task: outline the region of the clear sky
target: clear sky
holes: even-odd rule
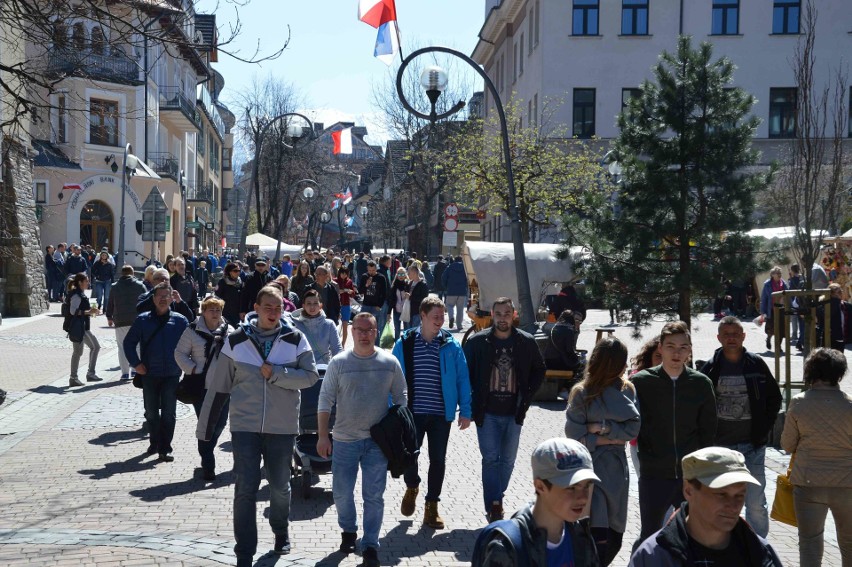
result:
[[[234,94],[245,88],[255,77],[261,79],[271,74],[290,82],[304,98],[306,106],[316,120],[328,124],[341,120],[355,121],[359,125],[366,125],[372,134],[368,139],[371,143],[383,143],[386,134],[380,132],[371,102],[372,84],[388,80],[389,67],[372,56],[377,30],[357,20],[358,0],[250,0],[246,6],[235,6],[232,0],[201,0],[197,8],[200,13],[215,10],[220,34],[227,36],[229,27],[235,23],[237,9],[242,28],[239,40],[227,50],[239,49],[244,57],[253,53],[258,41],[262,51],[268,53],[280,45],[290,25],[291,40],[289,46],[278,59],[258,65],[247,65],[223,54],[214,66],[225,77],[225,88],[220,98],[239,116],[241,110],[233,104]],[[470,55],[476,44],[478,33],[484,21],[484,0],[395,0],[404,55],[423,45],[446,45]]]

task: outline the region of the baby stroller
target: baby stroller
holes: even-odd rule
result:
[[[313,386],[301,390],[301,396],[299,426],[299,433],[296,437],[294,449],[294,465],[291,477],[295,483],[296,476],[301,476],[301,494],[306,499],[310,499],[310,489],[312,482],[313,474],[328,474],[331,470],[332,459],[318,456],[316,447],[318,439],[318,399],[327,365],[317,365],[319,379]],[[329,431],[333,428],[335,417],[335,411],[333,407],[329,420]]]

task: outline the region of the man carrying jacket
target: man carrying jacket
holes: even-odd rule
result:
[[[407,382],[408,406],[414,416],[418,448],[422,445],[424,437],[428,435],[429,466],[423,525],[436,529],[444,529],[444,523],[437,510],[445,473],[446,453],[451,427],[459,407],[458,425],[460,430],[468,429],[471,421],[471,395],[467,364],[461,346],[448,331],[442,330],[445,314],[445,307],[442,301],[434,297],[427,297],[421,302],[419,310],[421,321],[420,326],[406,330],[394,346],[393,353],[401,365]],[[406,490],[401,507],[401,513],[408,517],[414,513],[421,480],[416,462],[405,471]]]
[[[683,477],[683,491],[686,502],[666,525],[643,542],[632,556],[628,567],[781,567],[782,563],[774,550],[766,540],[757,534],[739,515],[748,487],[760,484],[749,472],[742,454],[730,449],[719,447],[707,447],[684,456],[682,461]]]
[[[139,296],[146,293],[146,289],[143,283],[134,277],[134,268],[128,264],[121,267],[121,275],[118,281],[112,284],[106,307],[106,318],[110,327],[115,327],[117,345],[124,345],[122,344],[137,316],[136,306]],[[122,372],[121,379],[126,380],[130,379],[130,365],[122,347],[118,351],[120,366]]]
[[[468,367],[471,385],[473,420],[476,424],[479,446],[482,457],[482,476],[485,510],[490,522],[503,519],[503,497],[512,474],[519,443],[520,431],[533,396],[543,382],[546,367],[539,349],[533,337],[527,333],[513,327],[514,307],[511,298],[499,297],[492,306],[492,327],[476,334],[467,341],[463,349]]]
[[[129,363],[142,378],[145,415],[150,434],[150,444],[147,452],[150,456],[158,452],[160,461],[170,462],[174,460],[171,444],[176,424],[176,392],[181,372],[173,355],[182,334],[189,324],[185,317],[170,310],[173,289],[166,283],[159,283],[152,290],[154,309],[137,317],[123,341],[124,352]],[[137,345],[141,355],[137,355]]]
[[[773,427],[782,403],[782,396],[777,383],[763,359],[747,351],[743,346],[745,335],[742,324],[736,317],[728,316],[719,321],[717,338],[722,345],[700,370],[711,379],[715,393],[717,413],[717,427],[715,445],[726,447],[737,451],[743,455],[749,472],[760,484],[748,484],[745,504],[747,521],[757,534],[765,538],[769,529],[769,516],[765,492],[765,452],[769,434]]]
[[[663,364],[638,372],[632,378],[641,410],[642,422],[638,437],[639,470],[639,496],[641,533],[633,548],[659,529],[669,506],[678,508],[683,500],[683,478],[681,462],[683,455],[714,444],[717,420],[715,399],[711,382],[705,375],[690,368],[686,364],[691,355],[691,337],[686,324],[680,321],[666,324],[662,329],[659,348]]]
[[[281,319],[283,298],[279,288],[268,286],[258,292],[253,311],[247,314],[245,323],[227,338],[216,361],[199,418],[196,435],[202,441],[210,440],[221,412],[230,397],[230,416],[235,478],[234,517],[235,551],[238,567],[250,567],[257,547],[256,499],[261,479],[261,461],[262,457],[270,487],[269,522],[275,537],[274,554],[288,554],[291,549],[289,534],[290,488],[290,465],[299,424],[300,389],[312,386],[319,378],[308,340],[297,330],[292,328]]]

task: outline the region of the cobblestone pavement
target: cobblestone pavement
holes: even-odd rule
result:
[[[233,564],[232,514],[233,475],[229,433],[225,431],[216,452],[218,477],[212,484],[198,479],[199,460],[194,439],[195,418],[191,408],[180,405],[175,440],[175,463],[161,463],[143,453],[148,446],[142,430],[141,391],[119,380],[114,333],[97,319],[93,328],[103,345],[97,371],[106,380],[77,388],[67,387],[70,350],[57,317],[41,316],[26,320],[5,320],[0,328],[0,386],[10,391],[9,399],[0,409],[0,559],[1,565],[167,565],[208,566]],[[384,565],[425,566],[468,565],[477,530],[483,526],[479,454],[474,430],[452,431],[441,511],[448,529],[436,531],[422,527],[423,499],[414,517],[405,519],[398,511],[405,484],[399,479],[388,479],[380,557]],[[269,488],[261,489],[258,506],[259,538],[256,566],[358,565],[361,558],[335,553],[340,538],[331,493],[331,475],[319,476],[306,501],[295,488],[291,516],[292,555],[279,557],[264,555],[272,546],[272,535],[263,516],[268,513]],[[528,456],[539,440],[564,434],[564,402],[535,403],[523,428],[517,465],[505,503],[507,510],[517,509],[533,497]],[[769,537],[786,565],[798,565],[796,529],[772,521]],[[693,326],[695,359],[706,359],[716,347],[715,324],[704,315]],[[632,471],[628,526],[624,548],[613,565],[626,565],[628,550],[640,527],[635,476]],[[767,464],[767,494],[771,503],[777,473],[786,469],[788,456],[769,449]],[[591,311],[580,337],[578,348],[592,348],[595,326],[608,322],[605,312]],[[636,339],[631,328],[614,327],[615,335],[627,342],[632,354],[643,340],[657,332],[663,323],[653,323]],[[826,566],[841,566],[833,524],[826,527]],[[764,354],[763,331],[746,322],[747,348]],[[794,376],[801,375],[801,356],[792,357]],[[420,466],[428,466],[425,447]]]

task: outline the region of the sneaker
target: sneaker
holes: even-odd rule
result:
[[[129,374],[122,374],[120,378],[121,381],[126,381],[130,380],[130,378]]]
[[[289,538],[289,534],[285,533],[286,534],[275,534],[275,542],[273,552],[277,555],[288,555],[291,551],[291,544]]]
[[[159,456],[159,460],[163,462],[172,462],[174,461],[174,457],[170,454],[164,453],[160,453]]]
[[[492,503],[491,508],[488,514],[488,518],[489,524],[496,521],[503,520],[504,516],[504,511],[501,503],[496,501]]]
[[[84,385],[82,381],[80,381],[78,377],[74,376],[69,379],[69,387],[83,386]]]
[[[401,514],[406,517],[411,516],[414,514],[416,506],[416,499],[419,492],[419,487],[408,487],[403,498],[401,505]]]
[[[203,478],[205,481],[209,481],[211,482],[216,480],[216,474],[214,469],[204,469],[203,472]]]
[[[103,379],[94,374],[90,375],[87,375],[86,380],[88,382],[98,382],[103,380]]]
[[[361,565],[364,567],[380,567],[380,563],[378,559],[378,552],[376,548],[372,547],[368,547],[363,550],[362,555],[363,561]]]
[[[352,553],[356,551],[356,547],[357,533],[353,532],[342,532],[342,540],[339,549],[340,553],[348,554]]]

